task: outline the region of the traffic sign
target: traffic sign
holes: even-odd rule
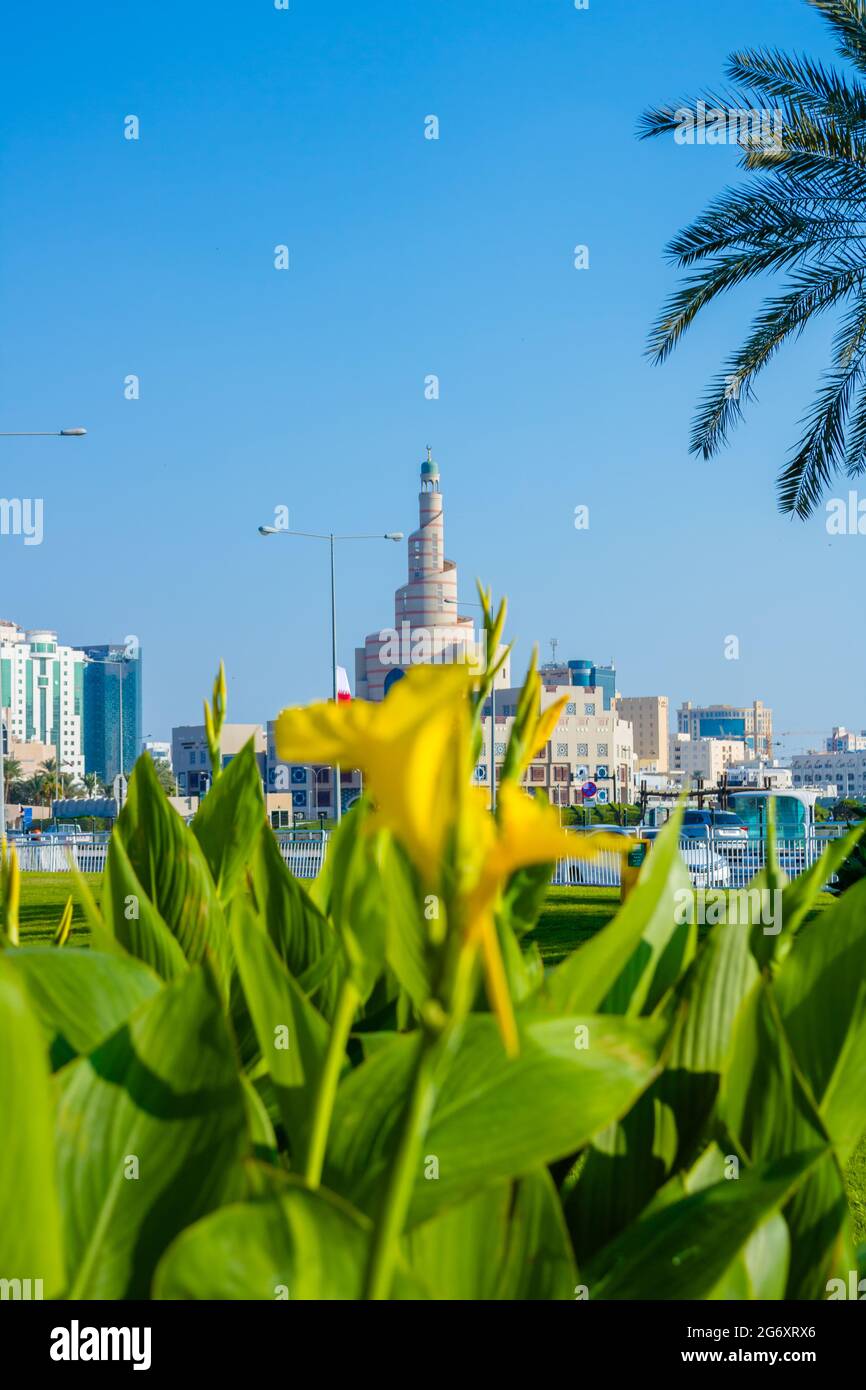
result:
[[[590,780],[583,784],[581,789],[584,801],[588,801],[594,799],[598,793],[598,789],[595,783]]]
[[[595,776],[597,780],[608,780],[610,775],[607,765],[597,765]]]

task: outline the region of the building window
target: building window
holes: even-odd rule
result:
[[[576,715],[576,705],[573,701],[566,704],[566,714],[571,715]]]
[[[569,779],[569,769],[566,767],[557,766],[553,768],[553,779],[557,782],[567,782]]]
[[[532,766],[530,768],[530,781],[534,783],[543,783],[545,778],[545,771],[544,767]]]
[[[588,756],[589,752],[589,745],[586,743],[579,743],[576,747],[576,753],[578,757],[584,756]]]
[[[561,757],[568,758],[568,744],[560,742],[556,744],[557,753],[557,757]]]
[[[599,743],[597,746],[597,756],[608,756],[608,744],[604,743],[605,744]]]
[[[594,716],[596,712],[596,707],[594,703],[586,703],[584,706],[584,714],[587,716]]]
[[[495,756],[504,757],[506,752],[506,743],[494,743],[494,750]]]

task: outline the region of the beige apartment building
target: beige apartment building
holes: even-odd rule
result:
[[[689,734],[678,733],[669,735],[669,770],[684,773],[688,778],[700,777],[714,783],[733,765],[745,762],[751,755],[744,741],[711,737],[694,739]]]
[[[564,806],[581,804],[581,786],[593,780],[607,802],[632,802],[635,798],[635,761],[632,726],[620,718],[615,708],[605,710],[603,688],[542,684],[540,697],[541,709],[545,708],[564,695],[566,703],[561,717],[546,745],[537,751],[524,776],[523,782],[528,791],[539,790],[547,795],[552,804]],[[520,687],[496,691],[494,749],[498,782],[520,695]],[[482,721],[483,745],[475,772],[476,782],[482,786],[490,786],[490,706],[488,701]]]
[[[617,697],[616,706],[620,718],[632,726],[634,749],[639,771],[644,770],[662,773],[669,770],[669,699],[665,696],[646,696],[642,697]]]

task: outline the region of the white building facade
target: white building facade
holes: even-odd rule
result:
[[[87,659],[82,651],[60,644],[54,631],[38,629],[25,631],[13,622],[4,621],[0,623],[0,708],[10,739],[22,743],[38,742],[51,746],[59,770],[80,779],[85,773],[84,743],[84,667]]]

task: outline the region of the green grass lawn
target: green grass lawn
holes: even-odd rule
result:
[[[584,887],[551,887],[538,924],[528,939],[536,942],[546,965],[554,965],[604,926],[615,914],[619,905],[619,889]],[[21,877],[22,886],[20,916],[21,942],[51,942],[67,897],[72,896],[74,905],[73,925],[70,942],[82,946],[87,945],[88,931],[82,909],[77,900],[71,875],[62,873],[24,873]],[[847,1170],[848,1196],[854,1220],[857,1243],[866,1242],[866,1142],[866,1137]],[[97,896],[100,874],[85,875]],[[833,898],[824,894],[812,916],[817,915]]]
[[[22,943],[50,943],[68,897],[73,897],[73,922],[70,941],[78,945],[87,945],[88,929],[82,908],[76,895],[72,876],[67,873],[27,873],[21,874],[20,937]],[[98,896],[99,874],[85,874],[84,878],[89,882]]]

